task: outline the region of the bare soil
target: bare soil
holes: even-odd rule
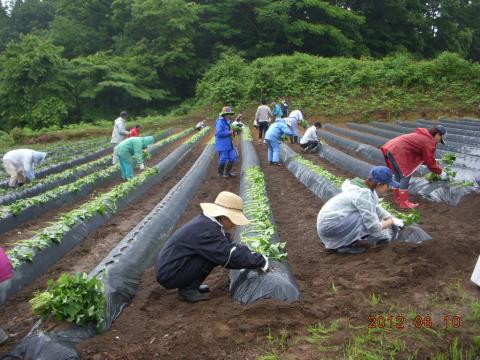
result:
[[[392,244],[370,249],[364,254],[356,256],[341,256],[325,251],[316,233],[316,215],[323,204],[285,168],[269,166],[266,161],[266,147],[256,145],[267,181],[267,189],[281,240],[287,242],[288,259],[303,294],[301,302],[285,303],[268,300],[245,306],[233,303],[228,294],[228,273],[219,267],[206,279],[212,290],[209,301],[193,304],[178,301],[174,290],[166,290],[156,283],[153,268],[146,270],[139,290],[131,305],[126,308],[107,333],[82,343],[79,348],[84,359],[254,359],[271,351],[275,342],[272,337],[282,333],[287,334],[282,349],[282,359],[313,359],[342,357],[343,353],[321,353],[317,346],[306,340],[308,327],[320,323],[327,324],[339,318],[346,318],[356,325],[368,326],[368,317],[374,310],[369,302],[373,291],[383,300],[377,311],[392,312],[413,309],[418,313],[435,317],[435,326],[440,326],[442,311],[447,314],[458,294],[438,297],[435,313],[424,304],[430,295],[439,293],[450,284],[458,281],[466,293],[479,297],[480,291],[468,281],[480,251],[477,218],[480,197],[474,196],[466,197],[458,207],[421,201],[422,227],[433,236],[433,240],[420,245]],[[238,183],[216,178],[213,163],[210,174],[179,223],[183,224],[200,211],[198,204],[204,201],[212,201],[220,190],[238,191]],[[467,344],[468,325],[464,325],[444,338],[433,338],[430,349],[446,350],[455,335],[459,337],[461,344]],[[340,345],[349,337],[346,330],[339,330],[333,339]],[[407,342],[405,356],[417,349],[418,344],[413,340]],[[417,358],[425,358],[431,354],[421,348]],[[318,156],[312,156],[312,161],[319,161]],[[345,175],[330,167],[338,175]],[[332,292],[332,283],[337,288]]]
[[[19,340],[26,335],[36,321],[38,317],[31,315],[29,301],[35,291],[41,291],[46,289],[48,279],[56,279],[64,272],[90,272],[122,239],[138,223],[157,205],[168,192],[185,174],[193,164],[202,151],[210,136],[206,136],[176,168],[159,184],[153,187],[148,191],[140,202],[132,204],[118,213],[103,226],[90,234],[77,246],[68,253],[47,272],[7,301],[0,308],[0,325],[10,336],[7,342],[0,345],[0,354],[6,353]],[[173,143],[157,155],[148,161],[152,164],[157,163],[175,149],[178,143]]]

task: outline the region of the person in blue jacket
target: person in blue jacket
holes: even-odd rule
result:
[[[231,107],[226,106],[223,107],[218,119],[216,121],[215,142],[217,151],[219,155],[218,175],[225,178],[235,176],[231,171],[233,166],[237,159],[237,153],[235,148],[233,145],[232,137],[234,133],[230,126],[231,119],[234,113]]]
[[[269,164],[279,166],[280,150],[281,138],[283,135],[292,136],[292,132],[290,129],[290,124],[287,119],[287,122],[281,121],[277,121],[270,126],[267,131],[265,135],[265,139],[267,143],[268,149],[268,158]]]

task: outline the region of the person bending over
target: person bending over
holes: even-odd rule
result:
[[[310,127],[306,130],[303,136],[300,141],[300,146],[302,147],[302,151],[307,152],[314,152],[318,149],[319,141],[318,137],[317,132],[322,126],[320,122],[317,121]]]
[[[247,225],[250,221],[243,215],[243,203],[240,197],[230,192],[222,191],[216,198],[214,203],[200,203],[203,213],[195,217],[176,231],[167,241],[157,256],[155,264],[156,278],[159,284],[168,289],[177,289],[178,297],[183,301],[194,302],[208,300],[208,294],[209,289],[207,285],[202,284],[211,271],[218,265],[228,269],[260,269],[265,272],[269,265],[268,258],[260,254],[253,252],[245,245],[233,242],[230,235],[234,230],[236,225]]]
[[[392,226],[403,227],[403,221],[395,218],[379,205],[379,197],[387,193],[389,187],[397,188],[401,185],[393,179],[391,170],[384,166],[376,166],[371,169],[369,178],[365,181],[358,178],[345,181],[342,185],[342,192],[328,200],[319,212],[317,219],[317,232],[321,240],[327,249],[333,250],[341,254],[359,254],[365,252],[365,248],[357,246],[357,240],[371,240],[378,244],[382,241],[390,241],[393,235]]]
[[[6,171],[10,175],[9,185],[10,187],[21,186],[27,181],[33,181],[35,178],[34,168],[42,162],[46,156],[46,152],[40,152],[28,149],[17,149],[7,152],[3,157],[3,164]]]

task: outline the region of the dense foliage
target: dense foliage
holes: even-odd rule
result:
[[[9,130],[16,126],[36,129],[53,125],[61,125],[115,115],[123,107],[137,114],[155,109],[164,110],[195,94],[195,83],[209,67],[219,59],[224,59],[215,72],[209,71],[218,84],[210,87],[217,102],[244,97],[243,90],[248,89],[250,98],[268,88],[280,92],[277,85],[289,75],[298,57],[270,57],[298,53],[327,57],[381,57],[399,52],[412,54],[415,59],[432,58],[446,51],[458,53],[463,59],[480,60],[480,0],[436,0],[432,1],[406,0],[198,0],[194,1],[178,0],[8,0],[0,7],[0,130]],[[312,67],[335,64],[348,73],[350,61],[318,58],[318,62],[302,61],[293,68],[306,81],[312,74]],[[315,82],[313,88],[294,87],[316,95],[325,83],[337,84],[343,77],[328,77]],[[254,70],[254,76],[263,83],[251,89],[243,80],[244,71]],[[409,78],[401,65],[400,71],[395,75],[403,86],[408,86]],[[223,79],[219,67],[228,73],[237,67],[236,77]],[[351,77],[345,84],[363,83],[362,77]],[[369,65],[373,60],[352,62],[371,70]],[[384,76],[381,72],[362,74],[369,83],[371,76]],[[430,88],[435,86],[426,74],[426,85]],[[264,74],[265,68],[273,65],[273,69]],[[253,60],[252,67],[244,68]],[[386,94],[393,99],[398,95]]]
[[[222,57],[218,63],[207,71],[197,86],[197,98],[204,103],[226,103],[234,105],[256,101],[263,97],[274,100],[282,96],[295,98],[295,105],[308,110],[307,115],[318,114],[349,114],[366,109],[383,110],[399,110],[410,109],[416,105],[434,106],[451,100],[458,101],[473,110],[480,101],[480,65],[463,59],[455,53],[444,53],[432,60],[417,61],[409,55],[400,54],[382,59],[329,58],[297,53],[289,56],[277,56],[260,58],[249,63],[239,56],[232,54]]]

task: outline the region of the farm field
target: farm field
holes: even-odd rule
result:
[[[123,262],[139,268],[132,278],[135,285],[125,293],[118,290],[125,299],[111,301],[118,313],[108,315],[109,322],[105,333],[84,339],[75,347],[82,359],[340,359],[426,359],[475,359],[480,353],[480,289],[469,280],[480,252],[478,217],[480,198],[475,180],[480,172],[480,145],[472,135],[480,126],[480,121],[468,119],[452,122],[446,119],[440,121],[452,133],[447,144],[438,147],[437,158],[445,158],[446,153],[456,155],[451,170],[456,172],[456,183],[431,183],[424,178],[425,171],[418,169],[412,182],[413,200],[420,203],[419,216],[404,212],[411,221],[398,241],[370,248],[362,255],[343,256],[327,251],[318,237],[315,224],[318,212],[324,203],[339,190],[339,185],[346,178],[365,177],[370,167],[381,163],[378,147],[389,139],[428,122],[348,124],[323,126],[320,137],[325,144],[319,154],[304,154],[298,144],[283,143],[281,153],[282,167],[268,165],[266,146],[257,144],[255,130],[246,130],[234,140],[241,156],[234,170],[238,176],[227,180],[217,177],[217,164],[211,141],[214,131],[208,128],[199,133],[177,129],[165,129],[157,134],[157,148],[148,160],[149,172],[140,173],[136,181],[123,188],[117,171],[109,167],[111,156],[105,152],[85,161],[79,175],[69,174],[69,182],[0,206],[0,246],[5,247],[16,264],[15,272],[28,271],[32,280],[20,286],[0,307],[0,325],[11,336],[0,348],[5,359],[28,358],[22,347],[14,348],[30,331],[39,318],[31,315],[29,301],[36,291],[47,289],[47,279],[56,279],[64,272],[86,272],[99,277],[100,269],[120,271]],[[285,255],[274,262],[270,273],[256,276],[274,280],[276,275],[286,281],[292,301],[262,299],[249,304],[234,302],[229,292],[229,278],[237,279],[238,274],[217,267],[206,280],[212,291],[209,301],[191,304],[178,301],[175,291],[162,288],[156,283],[152,262],[168,235],[200,212],[200,202],[212,202],[221,190],[240,193],[240,184],[247,197],[252,186],[267,197],[274,231],[269,240],[285,242]],[[35,241],[27,252],[21,240],[35,238],[47,227],[62,220],[63,215],[91,205],[96,204],[89,216],[76,223],[39,249]],[[46,268],[33,268],[42,252],[58,247],[75,231],[79,240],[66,249]],[[70,326],[47,320],[33,332],[33,339],[41,331],[53,334],[69,330]],[[100,139],[78,146],[83,157],[106,149],[108,145]],[[58,187],[71,185],[91,176],[93,186],[55,191]],[[106,196],[117,205],[101,210],[95,200]],[[47,201],[26,202],[51,191],[57,194]],[[115,249],[133,238],[132,252]],[[2,214],[18,221],[2,228]],[[50,165],[70,161],[61,156]],[[261,218],[261,214],[252,210],[247,216]],[[246,240],[246,235],[238,231],[236,240]],[[144,246],[146,251],[138,258],[136,250]],[[65,196],[59,205],[51,201],[57,197]],[[107,277],[106,283],[115,288],[115,282]],[[387,204],[394,204],[390,195],[384,199]],[[295,287],[301,297],[295,301]],[[29,216],[30,207],[39,208]],[[44,180],[62,171],[45,175]],[[248,205],[262,200],[249,199]],[[112,171],[101,178],[106,168]],[[25,212],[25,220],[17,220]]]

